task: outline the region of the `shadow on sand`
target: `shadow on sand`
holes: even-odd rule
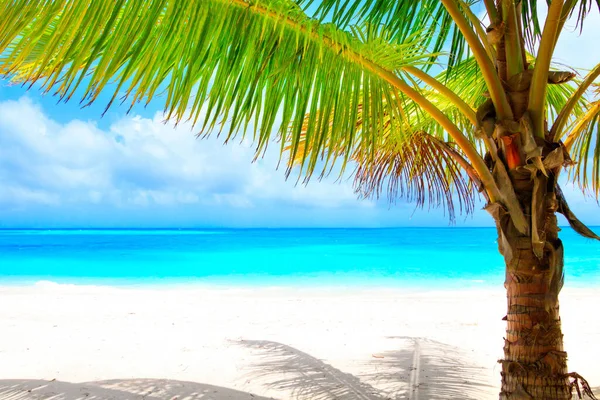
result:
[[[356,376],[343,372],[308,354],[284,344],[275,342],[246,340],[239,343],[255,350],[259,358],[248,374],[249,379],[258,380],[273,389],[294,394],[293,399],[327,400],[331,399],[344,400],[397,400],[401,399],[422,400],[462,399],[467,400],[479,400],[498,397],[498,389],[487,383],[486,368],[474,366],[460,350],[455,347],[423,338],[411,337],[390,337],[397,349],[379,354],[370,361],[360,366],[361,376]]]
[[[263,387],[280,399],[291,400],[299,399],[318,400],[435,400],[452,399],[477,400],[497,398],[498,389],[488,384],[489,379],[485,368],[475,366],[458,348],[423,338],[413,337],[390,337],[390,347],[396,349],[378,354],[370,360],[355,364],[350,368],[361,373],[352,374],[342,371],[323,361],[297,349],[281,343],[259,340],[241,340],[234,343],[247,349],[251,354],[252,361],[248,364],[244,379],[253,381],[253,387]],[[78,383],[32,380],[0,380],[0,399],[5,400],[158,400],[267,400],[268,398],[246,392],[200,383],[155,379],[134,379],[130,380],[114,380]]]
[[[27,380],[0,380],[0,399],[5,400],[138,400],[269,400],[273,398],[263,397],[249,393],[201,383],[154,379],[135,379],[131,380],[114,380],[78,383],[72,383],[57,381]]]

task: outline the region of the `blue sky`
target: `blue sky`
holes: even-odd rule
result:
[[[315,179],[305,186],[291,179],[286,182],[283,169],[276,170],[278,155],[276,147],[259,161],[252,163],[254,153],[251,144],[238,141],[225,146],[216,138],[197,140],[190,126],[183,125],[177,128],[163,122],[160,100],[145,108],[136,108],[127,116],[125,107],[114,107],[101,119],[107,99],[102,98],[93,106],[81,110],[77,101],[56,105],[57,97],[42,96],[35,88],[29,90],[0,81],[0,227],[324,227],[447,226],[448,220],[439,209],[415,210],[414,206],[401,200],[392,206],[385,200],[358,200],[349,180],[336,181],[335,177],[319,181]],[[600,60],[593,44],[600,35],[600,19],[596,14],[587,22],[585,34],[580,38],[577,31],[565,34],[557,46],[556,61],[588,69]],[[583,197],[576,189],[567,187],[565,192],[573,208],[582,220],[592,225],[600,225],[600,209],[595,200]],[[491,225],[491,220],[485,211],[477,211],[473,216],[457,218],[457,226],[474,226]]]

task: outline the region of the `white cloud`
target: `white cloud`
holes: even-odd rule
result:
[[[253,163],[253,149],[248,143],[223,145],[218,139],[197,140],[189,125],[183,124],[176,129],[170,124],[164,124],[159,113],[151,119],[138,116],[124,117],[114,123],[106,130],[99,129],[95,123],[76,120],[61,124],[49,118],[39,106],[26,96],[16,101],[0,102],[0,177],[4,185],[0,195],[0,204],[4,207],[31,204],[108,204],[114,206],[134,206],[193,204],[200,206],[221,205],[237,208],[251,208],[266,204],[289,204],[319,208],[360,207],[373,206],[372,202],[358,201],[349,182],[338,183],[313,181],[309,186],[295,185],[294,179],[286,183],[283,171],[275,170],[278,155],[268,151],[265,158]]]
[[[25,96],[18,100],[0,102],[0,224],[7,226],[249,226],[402,226],[446,225],[447,221],[441,210],[426,208],[416,213],[413,205],[400,202],[389,207],[385,200],[379,202],[357,199],[350,181],[334,182],[337,176],[321,181],[314,179],[306,186],[292,177],[286,182],[283,170],[276,170],[278,154],[275,148],[267,152],[265,158],[253,163],[254,151],[249,143],[231,143],[225,146],[218,139],[198,140],[188,125],[176,129],[170,124],[164,124],[161,113],[149,119],[137,116],[119,118],[106,129],[100,129],[95,123],[75,120],[60,124],[46,115],[38,104]],[[596,216],[593,201],[584,202],[572,190],[566,189],[568,199],[587,212],[579,216],[591,223],[584,214]],[[458,219],[458,225],[491,225],[491,220],[485,211],[478,211],[472,218]]]

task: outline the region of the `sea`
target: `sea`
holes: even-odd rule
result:
[[[504,262],[498,252],[495,228],[450,228],[331,229],[34,229],[0,230],[0,285],[31,284],[42,281],[70,284],[144,285],[181,284],[234,285],[241,286],[354,286],[432,288],[444,289],[501,287],[504,280]],[[565,247],[565,267],[566,285],[573,287],[591,287],[600,285],[600,243],[579,236],[569,228],[563,228],[561,234]]]

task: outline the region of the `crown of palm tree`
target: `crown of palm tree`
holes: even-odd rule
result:
[[[189,118],[203,133],[220,132],[228,139],[238,134],[252,135],[259,155],[275,140],[280,141],[282,154],[289,150],[289,167],[296,165],[307,178],[317,169],[326,174],[337,160],[343,169],[351,158],[357,165],[356,181],[362,194],[379,194],[385,186],[393,197],[404,194],[420,203],[445,204],[452,218],[456,197],[463,210],[472,211],[474,188],[485,191],[486,196],[503,201],[518,221],[519,216],[514,197],[498,184],[485,164],[484,155],[489,144],[480,132],[486,96],[490,98],[500,119],[513,116],[503,86],[494,71],[494,29],[485,30],[471,8],[477,2],[426,0],[362,0],[251,0],[145,1],[107,0],[39,2],[3,0],[0,6],[0,72],[17,82],[39,83],[45,92],[52,92],[66,101],[77,95],[84,106],[94,101],[105,88],[113,91],[111,102],[147,103],[159,95],[164,99],[166,117],[178,121]],[[540,136],[539,118],[558,116],[551,130],[555,140],[564,139],[576,162],[570,177],[598,194],[600,189],[600,152],[595,135],[600,105],[589,96],[582,96],[600,72],[599,64],[579,87],[577,82],[545,87],[552,50],[557,35],[542,35],[535,0],[520,1],[515,17],[537,62],[532,59],[531,117],[533,130]],[[592,1],[566,0],[555,31],[560,31],[567,16],[576,15],[580,25],[591,10]],[[215,127],[227,120],[227,130]]]

